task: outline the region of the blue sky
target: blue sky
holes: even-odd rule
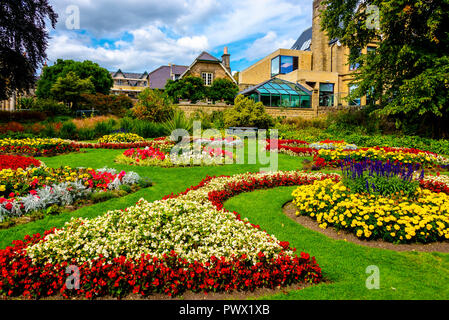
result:
[[[120,0],[49,0],[59,16],[56,28],[49,30],[51,37],[47,52],[50,66],[58,59],[91,60],[110,70],[120,69],[130,72],[151,71],[162,65],[170,63],[189,65],[202,51],[206,51],[220,58],[226,45],[231,55],[231,69],[239,72],[278,48],[290,48],[302,32],[311,25],[312,0]],[[74,16],[73,6],[79,13],[79,29],[69,29]]]

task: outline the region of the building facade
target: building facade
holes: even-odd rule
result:
[[[194,76],[202,78],[206,86],[210,86],[216,78],[223,78],[228,79],[232,81],[237,84],[231,73],[230,60],[230,55],[227,48],[224,48],[224,53],[221,60],[218,59],[210,54],[206,52],[202,52],[186,70],[180,77],[181,78],[188,76]]]
[[[150,87],[149,84],[149,76],[147,72],[141,73],[135,73],[123,72],[119,69],[118,71],[114,72],[110,72],[113,79],[113,86],[111,89],[111,93],[116,95],[123,94],[127,95],[132,99],[137,99],[138,94],[145,89]]]
[[[322,107],[334,107],[350,105],[366,105],[366,97],[362,97],[353,101],[346,101],[346,97],[355,87],[350,83],[358,66],[348,64],[348,57],[350,52],[349,48],[342,46],[338,39],[329,39],[325,32],[321,30],[321,21],[320,12],[323,8],[322,0],[314,0],[312,26],[304,31],[300,36],[291,49],[279,49],[243,71],[239,75],[240,90],[244,90],[257,85],[272,78],[277,78],[291,82],[300,84],[305,88],[313,92],[312,107],[316,109]],[[368,51],[375,50],[375,44],[359,51],[365,55]]]

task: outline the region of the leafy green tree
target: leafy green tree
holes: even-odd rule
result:
[[[272,117],[267,113],[265,107],[261,102],[257,102],[257,103],[253,100],[242,95],[238,95],[235,99],[233,107],[225,110],[224,115],[224,122],[227,127],[257,127],[261,129],[267,129],[272,126],[274,122]]]
[[[69,72],[66,76],[58,78],[56,82],[51,89],[51,93],[58,101],[62,101],[70,105],[72,110],[77,110],[78,104],[82,99],[82,93],[94,93],[95,89],[93,84],[91,78],[85,79],[81,79],[73,72]]]
[[[54,98],[52,95],[51,90],[53,86],[60,77],[65,77],[69,72],[73,72],[81,79],[90,79],[94,87],[95,92],[105,94],[109,94],[110,90],[113,85],[113,81],[112,77],[108,71],[97,64],[88,60],[81,62],[70,60],[66,60],[58,59],[54,66],[44,67],[42,74],[37,84],[36,95],[40,98]]]
[[[206,87],[204,86],[203,79],[199,77],[191,76],[186,76],[179,80],[175,81],[169,80],[166,85],[165,90],[168,96],[172,98],[175,103],[180,99],[184,99],[189,100],[194,103],[203,99],[206,97]]]
[[[36,70],[45,62],[49,35],[47,28],[48,23],[54,28],[58,17],[47,0],[2,0],[0,3],[0,100],[6,99],[13,90],[26,91],[34,87]]]
[[[212,85],[208,89],[207,97],[214,101],[219,101],[224,100],[227,104],[232,104],[239,90],[238,86],[232,81],[228,79],[222,78],[218,78],[213,81]]]
[[[122,94],[118,95],[105,95],[100,93],[92,94],[85,94],[80,95],[82,96],[82,101],[80,104],[82,108],[87,110],[94,109],[98,111],[102,114],[112,114],[118,116],[124,116],[128,110],[129,110],[133,107],[133,103],[131,98],[126,95]]]
[[[163,122],[169,119],[173,116],[174,110],[169,97],[165,93],[158,90],[153,90],[148,88],[139,93],[138,100],[132,110],[135,117],[141,120],[145,120],[155,122]]]
[[[358,55],[356,50],[351,50],[350,63],[360,63],[353,82],[358,87],[350,95],[349,100],[370,93],[371,101],[377,101],[380,108],[377,113],[394,117],[398,127],[406,131],[424,134],[429,132],[434,136],[447,136],[449,132],[448,122],[449,118],[449,31],[449,0],[369,0],[361,2],[356,0],[342,0],[336,1],[324,0],[325,9],[322,13],[322,28],[327,31],[329,38],[338,38],[340,42],[350,48],[363,48],[374,42],[378,43],[376,50],[366,55]],[[379,28],[373,28],[376,17],[376,7],[379,11]]]

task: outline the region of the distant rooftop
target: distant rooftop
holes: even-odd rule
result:
[[[185,72],[188,68],[187,66],[175,65],[169,66],[162,66],[153,71],[149,73],[150,81],[150,89],[164,89],[166,84],[169,79],[173,79],[173,75],[178,77]]]
[[[295,50],[310,51],[312,38],[312,26],[304,31],[303,32],[292,47],[291,49]]]

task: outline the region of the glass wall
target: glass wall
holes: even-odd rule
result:
[[[320,83],[319,101],[319,105],[321,106],[325,106],[330,107],[334,105],[334,84],[332,83]]]
[[[279,74],[280,72],[280,56],[276,57],[277,58],[272,59],[271,66],[271,77],[275,77],[274,76]]]
[[[280,107],[288,107],[311,108],[311,92],[304,90],[297,84],[279,79],[274,79],[255,87],[249,89],[241,93],[257,102],[262,102],[265,106]]]
[[[271,64],[271,77],[273,77],[279,74],[287,74],[293,71],[298,69],[298,57],[288,56],[277,56],[276,58],[272,59]]]

